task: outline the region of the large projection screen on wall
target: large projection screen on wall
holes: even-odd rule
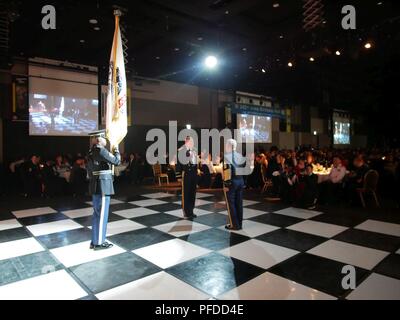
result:
[[[98,97],[97,75],[81,72],[58,70],[54,68],[48,68],[33,66],[29,66],[29,134],[35,136],[87,136],[89,133],[98,129],[98,110],[99,106]]]
[[[272,121],[271,117],[258,116],[245,114],[237,114],[237,127],[239,131],[241,136],[242,142],[247,143],[272,143]]]
[[[334,145],[349,145],[350,143],[350,137],[351,127],[350,120],[345,118],[334,117],[334,130],[333,134]]]

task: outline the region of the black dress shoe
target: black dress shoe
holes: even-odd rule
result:
[[[231,225],[227,225],[226,224],[225,229],[233,231],[239,231],[242,229],[240,228],[236,228],[229,226]]]
[[[95,245],[94,248],[95,251],[108,249],[113,247],[113,244],[106,242],[102,243],[104,244],[99,245]]]
[[[94,249],[94,247],[95,247],[93,243],[91,241],[90,245],[90,249]]]
[[[185,221],[186,220],[190,220],[198,217],[196,216],[198,215],[193,214],[192,215],[184,216]]]

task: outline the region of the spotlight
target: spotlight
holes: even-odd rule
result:
[[[266,73],[266,70],[263,68],[261,69],[262,73]]]
[[[316,60],[312,57],[309,58],[310,62],[314,62]]]
[[[369,42],[368,42],[363,46],[367,49],[371,49],[372,48],[372,44]]]
[[[292,68],[293,67],[293,63],[291,62],[289,62],[288,65],[288,67]]]
[[[208,56],[205,60],[205,66],[209,69],[214,69],[218,64],[218,59],[214,56]]]
[[[334,53],[338,56],[342,55],[340,54],[342,53],[338,50]]]

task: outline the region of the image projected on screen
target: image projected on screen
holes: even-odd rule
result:
[[[81,72],[67,70],[50,67],[45,67],[29,65],[29,131],[30,135],[46,136],[87,136],[89,133],[98,129],[98,113],[99,107],[97,79],[97,74],[93,73]]]
[[[63,97],[51,96],[43,94],[29,94],[30,107],[29,111],[30,117],[30,135],[87,135],[89,132],[97,130],[98,106],[98,100],[94,99],[77,99],[69,97]]]
[[[350,144],[350,122],[343,122],[337,121],[335,122],[334,131],[334,144],[340,145],[341,144],[343,145]]]
[[[272,143],[272,121],[270,117],[256,116],[252,115],[238,114],[237,117],[238,127],[241,137],[242,141],[246,143]]]

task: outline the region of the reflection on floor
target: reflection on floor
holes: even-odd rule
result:
[[[308,211],[285,206],[278,203],[268,203],[254,195],[246,195],[244,231],[228,233],[224,228],[228,216],[221,193],[198,193],[195,213],[199,216],[192,222],[182,220],[179,195],[158,192],[117,198],[112,201],[107,234],[114,247],[105,251],[89,251],[91,216],[90,199],[74,199],[26,200],[22,203],[6,200],[0,211],[0,299],[250,299],[400,299],[400,216],[395,214],[367,213],[361,209]],[[357,288],[353,290],[342,287],[344,265],[355,266]]]

